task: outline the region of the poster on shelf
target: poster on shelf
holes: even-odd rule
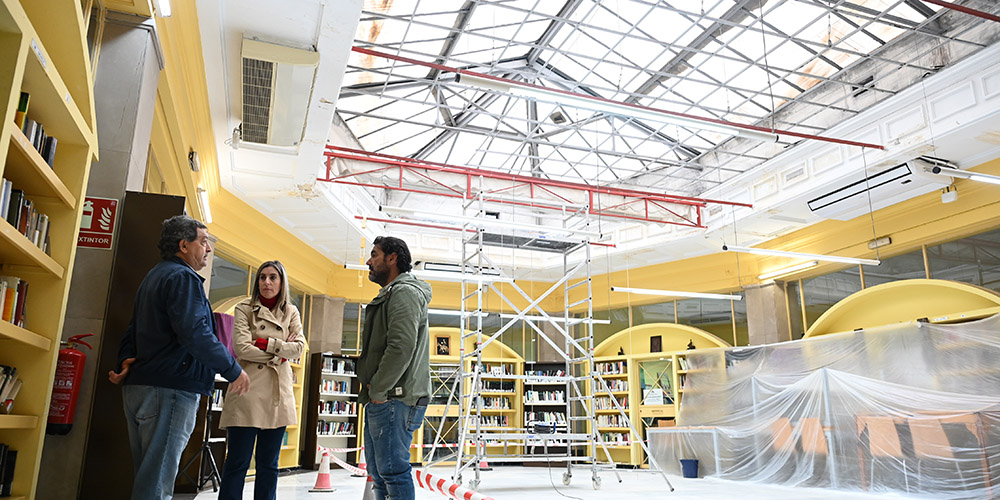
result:
[[[78,238],[78,247],[83,247],[103,249],[112,249],[113,234],[117,217],[118,199],[91,197],[87,196],[85,200]]]
[[[652,388],[647,391],[644,398],[643,403],[645,405],[661,405],[665,404],[664,399],[664,393],[662,389],[658,388]]]

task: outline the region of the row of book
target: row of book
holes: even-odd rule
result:
[[[27,117],[28,106],[30,101],[30,94],[21,91],[18,107],[15,113],[15,122],[34,147],[51,168],[53,165],[58,142],[57,138],[47,135],[42,124]]]
[[[562,391],[539,391],[529,390],[525,392],[525,403],[531,404],[534,403],[565,403],[564,397],[565,393]]]
[[[28,289],[28,282],[17,277],[9,276],[0,276],[0,317],[3,321],[14,324],[20,327],[25,327],[25,313]]]
[[[611,391],[618,392],[624,391],[628,391],[628,384],[627,380],[622,379],[609,379],[605,381]]]
[[[9,365],[0,365],[0,413],[5,414],[10,414],[12,410],[14,401],[20,390],[23,382],[18,376],[17,368]]]
[[[524,412],[525,426],[529,426],[535,423],[547,423],[566,424],[567,422],[565,414],[558,412]]]
[[[506,415],[493,415],[489,416],[479,416],[482,427],[509,427],[509,417]]]
[[[622,415],[597,415],[596,420],[598,427],[620,427],[618,428],[629,427],[625,419]]]
[[[595,363],[595,370],[600,374],[623,374],[627,373],[626,361],[616,361],[614,362],[607,362]]]
[[[594,403],[596,410],[613,410],[617,408],[611,400],[611,398],[604,396],[606,397],[599,397],[595,398]],[[623,409],[628,409],[628,397],[619,397],[615,398]]]
[[[682,370],[688,370],[688,363],[685,357],[680,355],[677,359],[678,363],[678,368]]]
[[[0,443],[0,497],[9,497],[12,493],[12,485],[17,457],[18,451],[10,448],[8,444]]]
[[[511,409],[509,398],[503,397],[480,397],[478,398],[481,409]]]
[[[630,435],[625,432],[603,432],[601,435],[602,441],[609,445],[623,446],[631,443]]]
[[[329,374],[336,374],[355,375],[355,364],[353,360],[347,360],[324,357],[322,363],[322,372]]]
[[[479,389],[480,392],[505,392],[514,393],[514,382],[491,381],[485,380],[480,380]]]
[[[542,369],[538,370],[525,370],[525,375],[529,377],[561,377],[565,375],[565,371],[561,369]]]
[[[506,364],[495,364],[483,363],[483,374],[491,376],[495,376],[512,375],[512,365]]]
[[[321,420],[318,423],[317,434],[322,436],[333,435],[349,435],[354,434],[354,424],[350,422],[327,421]]]
[[[224,394],[222,389],[214,389],[212,394],[211,407],[212,411],[221,411],[223,408]]]
[[[353,416],[357,414],[357,403],[352,401],[319,401],[319,413],[322,415],[348,415]]]
[[[3,177],[0,192],[0,217],[4,218],[12,226],[47,254],[49,253],[49,217],[37,210],[34,201],[28,199],[22,190],[14,188],[12,182]]]
[[[350,393],[350,381],[323,380],[320,386],[320,392],[325,394],[334,393],[345,394]]]

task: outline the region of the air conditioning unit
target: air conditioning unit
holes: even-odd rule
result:
[[[927,171],[933,164],[921,159],[914,159],[866,177],[859,174],[807,202],[808,208],[817,215],[828,219],[849,220],[872,211],[877,210],[944,187],[950,184],[950,178],[933,174]]]
[[[283,147],[297,147],[302,139],[319,56],[317,52],[244,38],[242,46],[242,132],[240,140],[245,143],[252,143]]]

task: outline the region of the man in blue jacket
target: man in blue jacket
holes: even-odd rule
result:
[[[205,225],[187,216],[175,216],[164,221],[158,246],[162,261],[147,273],[136,294],[132,319],[119,347],[119,372],[109,371],[109,379],[114,383],[123,383],[123,400],[134,464],[133,500],[170,499],[182,452],[195,425],[200,394],[210,395],[217,372],[230,382],[229,392],[244,394],[249,387],[249,378],[214,334],[212,310],[203,288],[204,279],[195,272],[205,267],[211,250]]]

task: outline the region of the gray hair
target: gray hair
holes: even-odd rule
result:
[[[195,241],[198,236],[198,229],[207,229],[207,226],[199,221],[185,215],[178,215],[169,218],[163,221],[160,239],[157,245],[162,259],[168,259],[173,256],[179,251],[179,244],[182,239],[189,242]]]

